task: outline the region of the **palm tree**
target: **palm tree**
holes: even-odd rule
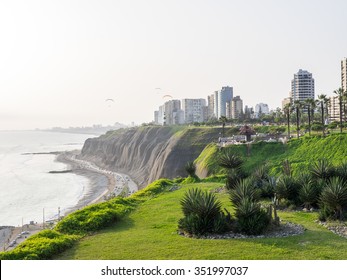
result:
[[[297,138],[299,138],[300,121],[300,110],[302,106],[302,104],[300,100],[295,100],[293,105],[296,112],[296,117],[297,133]]]
[[[227,121],[227,118],[225,116],[221,116],[219,119],[219,120],[222,124],[222,136],[224,139],[224,135],[225,125]]]
[[[285,105],[283,109],[287,119],[288,135],[288,139],[290,139],[290,118],[291,108],[290,103],[289,103]]]
[[[339,110],[340,112],[339,111],[340,125],[340,133],[342,133],[342,111],[343,95],[344,93],[342,88],[340,88],[334,91],[334,93],[338,95],[339,101]]]
[[[327,98],[326,95],[322,94],[318,96],[319,102],[320,102],[321,110],[321,119],[323,130],[323,137],[325,134],[325,129],[324,112],[324,106],[326,102]]]
[[[312,106],[313,108],[315,103],[314,99],[310,98],[306,98],[308,99],[304,99],[306,100],[304,101],[306,106],[307,106],[308,118],[309,134],[310,137],[311,135],[311,114],[312,110],[311,112]]]

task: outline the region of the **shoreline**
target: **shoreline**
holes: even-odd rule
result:
[[[55,161],[56,161],[66,164],[66,170],[79,176],[82,176],[88,179],[88,186],[82,190],[81,196],[74,206],[62,210],[63,217],[86,206],[105,201],[113,197],[120,195],[128,196],[137,191],[138,187],[130,178],[128,175],[107,170],[100,168],[93,163],[88,161],[77,159],[76,156],[80,153],[76,149],[75,151],[55,152],[56,156]],[[34,224],[26,224],[18,227],[12,226],[0,226],[0,252],[9,251],[13,249],[27,238],[32,235],[44,229],[42,222]],[[52,224],[53,221],[57,221],[59,217],[54,217],[53,219],[47,220],[45,228],[50,228],[46,225]],[[54,176],[59,176],[59,173],[67,173],[65,172],[49,172]]]

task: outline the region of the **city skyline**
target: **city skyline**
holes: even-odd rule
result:
[[[334,90],[341,87],[341,60],[347,56],[347,39],[345,33],[344,13],[347,9],[347,1],[292,1],[284,3],[272,0],[260,1],[160,1],[156,0],[142,1],[29,1],[14,0],[0,2],[0,33],[2,37],[0,48],[0,130],[79,126],[89,126],[93,124],[109,125],[118,122],[127,124],[153,121],[153,112],[164,102],[163,95],[170,95],[176,99],[206,97],[226,85],[232,86],[234,93],[242,98],[243,104],[253,107],[259,103],[267,103],[271,110],[279,107],[290,91],[292,75],[300,69],[307,69],[315,77],[315,93],[331,96]],[[106,99],[114,99],[114,104],[105,103]]]

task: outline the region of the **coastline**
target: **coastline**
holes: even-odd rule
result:
[[[76,150],[75,151],[55,152],[56,156],[55,160],[65,164],[68,171],[74,174],[85,177],[89,180],[87,189],[83,189],[82,194],[80,198],[75,205],[66,209],[63,209],[62,217],[82,208],[89,205],[102,202],[112,197],[120,195],[126,196],[130,195],[138,190],[137,185],[132,181],[128,175],[102,169],[90,162],[84,160],[80,160],[76,158],[80,151]],[[0,252],[12,250],[20,243],[30,236],[44,229],[43,224],[42,223],[26,224],[20,227],[10,226],[0,226]],[[53,171],[51,176],[59,176],[59,173],[66,173],[63,171]],[[51,224],[59,218],[55,217],[46,223]],[[46,226],[45,228],[50,228]]]

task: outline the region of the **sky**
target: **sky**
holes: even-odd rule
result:
[[[233,86],[234,96],[240,95],[245,105],[254,106],[258,103],[267,103],[271,110],[281,106],[281,101],[288,97],[294,73],[301,69],[311,72],[315,80],[316,96],[322,94],[333,95],[333,91],[341,86],[340,62],[347,54],[347,26],[346,21],[347,1],[343,0],[261,0],[246,0],[242,1],[226,0],[86,0],[32,1],[0,0],[0,130],[79,126],[89,126],[95,124],[109,125],[118,122],[126,124],[149,122],[154,119],[154,111],[164,102],[163,95],[172,95],[175,99],[190,98],[204,98],[225,86]],[[104,102],[111,98],[115,102]]]

